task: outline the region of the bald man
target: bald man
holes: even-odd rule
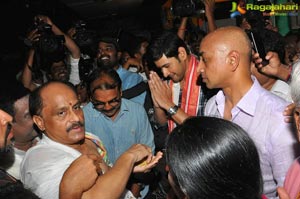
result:
[[[70,198],[74,199],[81,198],[116,199],[120,197],[124,190],[131,172],[143,172],[153,168],[162,156],[159,152],[157,156],[153,156],[150,147],[142,144],[133,144],[119,156],[112,168],[108,168],[106,164],[108,162],[105,149],[98,137],[90,133],[85,132],[84,117],[76,91],[72,84],[56,81],[50,81],[35,89],[31,94],[29,100],[30,112],[35,124],[43,134],[41,139],[37,145],[28,150],[22,162],[20,171],[23,184],[41,198],[48,198],[55,199]],[[75,161],[84,156],[93,157],[95,167],[84,168],[86,164],[78,165],[73,171],[67,170]],[[66,174],[73,177],[67,179],[68,184],[64,183],[61,179],[65,180]],[[145,165],[135,164],[143,160],[147,161]],[[100,172],[100,176],[94,176],[96,168]],[[87,178],[81,175],[92,176]],[[93,164],[90,161],[86,163]]]
[[[228,26],[229,27],[220,28],[206,36],[201,43],[200,48],[201,61],[199,63],[197,70],[201,75],[208,88],[222,88],[219,92],[209,100],[205,108],[205,115],[212,115],[229,120],[239,125],[246,130],[255,143],[259,152],[264,184],[264,194],[269,198],[277,198],[276,187],[282,185],[288,168],[299,153],[296,148],[299,146],[290,128],[290,124],[284,122],[284,118],[282,113],[288,103],[281,98],[262,88],[254,76],[251,76],[250,65],[251,67],[251,54],[252,50],[251,45],[246,33],[241,28]]]

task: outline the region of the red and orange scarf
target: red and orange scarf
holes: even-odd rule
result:
[[[186,73],[185,76],[185,84],[183,88],[182,87],[182,92],[181,99],[179,99],[180,86],[172,81],[171,79],[169,83],[169,84],[172,90],[172,99],[174,103],[178,105],[181,101],[181,105],[180,108],[186,113],[191,116],[196,116],[197,114],[198,109],[199,105],[199,98],[200,94],[201,86],[197,85],[197,81],[198,77],[196,70],[199,62],[195,56],[191,54],[191,59]],[[168,121],[169,133],[177,126],[173,120],[169,119]]]

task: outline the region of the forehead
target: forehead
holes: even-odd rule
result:
[[[105,74],[106,75],[103,75],[100,77],[96,79],[92,82],[90,88],[91,86],[91,90],[92,90],[96,87],[102,84],[106,83],[111,84],[115,83],[115,81],[109,76]]]
[[[30,106],[28,105],[29,103],[29,94],[19,99],[15,102],[15,107],[26,106]]]
[[[171,60],[171,58],[167,58],[164,53],[163,56],[161,58],[154,62],[158,68],[161,68],[166,66],[170,64]]]
[[[55,62],[52,64],[52,68],[57,67],[65,67],[66,65],[64,61],[58,61],[60,62]]]
[[[108,43],[101,41],[98,43],[98,48],[111,47],[115,49],[115,45],[112,43]]]
[[[96,89],[94,93],[93,92],[93,97],[95,100],[104,102],[109,101],[112,99],[116,98],[118,96],[119,92],[117,88],[117,87],[113,89],[104,90],[100,89]]]
[[[44,105],[56,106],[58,104],[65,103],[63,102],[77,101],[77,96],[75,92],[69,87],[63,84],[59,83],[55,83],[50,85],[49,85],[46,87],[41,91],[41,95],[43,102]]]

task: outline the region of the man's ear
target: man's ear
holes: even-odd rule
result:
[[[179,47],[178,50],[178,57],[180,61],[185,61],[187,58],[187,53],[184,47]]]
[[[239,64],[240,60],[240,54],[236,51],[234,50],[229,52],[227,57],[226,58],[226,63],[230,65],[231,71],[235,71],[237,68]]]
[[[34,115],[32,119],[33,119],[34,122],[41,131],[45,131],[44,121],[42,117],[37,115]]]

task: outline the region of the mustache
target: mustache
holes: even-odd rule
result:
[[[68,132],[75,128],[80,127],[84,127],[84,123],[80,121],[78,122],[71,123],[73,124],[69,127],[68,127],[66,131]]]
[[[108,110],[103,110],[100,112],[104,113],[108,113],[118,109],[120,107],[118,106],[116,107],[114,107]]]

